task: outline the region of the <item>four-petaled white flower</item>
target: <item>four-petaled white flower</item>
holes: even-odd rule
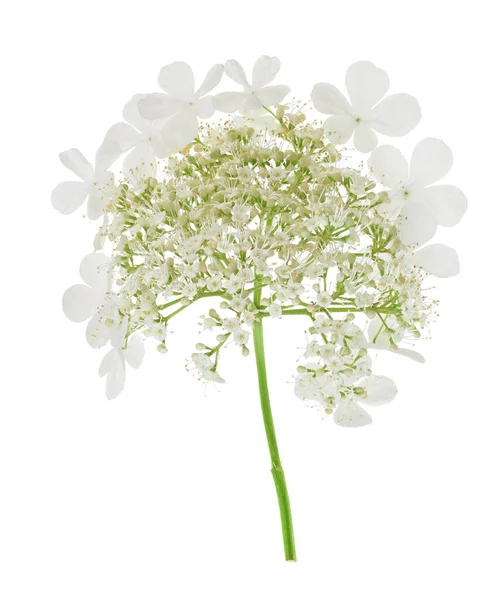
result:
[[[142,97],[138,104],[140,113],[143,118],[153,120],[167,118],[162,127],[162,134],[164,143],[172,152],[190,143],[198,134],[198,118],[207,119],[211,117],[215,111],[209,92],[219,84],[223,74],[224,66],[220,64],[214,65],[207,74],[201,86],[196,91],[194,77],[191,67],[185,62],[175,62],[161,68],[158,81],[165,93],[153,93]]]
[[[109,167],[122,155],[130,150],[132,150],[125,158],[123,165],[123,170],[127,175],[132,171],[137,170],[143,178],[153,176],[156,170],[156,158],[164,158],[172,154],[172,149],[162,140],[162,120],[148,120],[141,117],[138,108],[139,103],[145,96],[141,94],[137,94],[126,104],[123,110],[123,116],[126,122],[118,122],[109,129],[98,152],[98,160]]]
[[[373,177],[389,189],[390,204],[385,207],[389,213],[402,215],[400,230],[401,239],[407,244],[423,244],[433,237],[439,225],[447,227],[457,225],[468,207],[466,197],[460,189],[451,185],[431,185],[444,177],[452,167],[452,152],[442,140],[427,137],[417,144],[413,152],[409,166],[401,152],[393,146],[381,146],[373,151],[367,163],[373,173]]]
[[[265,106],[270,106],[279,104],[290,91],[289,87],[282,85],[268,85],[275,78],[281,64],[277,57],[261,56],[254,65],[252,76],[252,85],[248,81],[242,67],[236,60],[228,60],[225,64],[225,73],[243,88],[243,92],[224,92],[216,95],[213,99],[213,104],[217,110],[227,113],[251,111],[258,110]]]
[[[78,284],[71,287],[65,292],[62,302],[64,313],[71,321],[80,322],[90,319],[86,331],[86,338],[89,344],[94,348],[102,347],[109,339],[112,329],[119,321],[117,314],[117,307],[111,297],[110,291],[111,287],[111,276],[110,272],[111,260],[107,255],[97,252],[86,256],[82,261],[80,267],[80,274],[86,285]]]
[[[352,64],[347,71],[345,81],[351,103],[345,97],[335,86],[327,83],[319,83],[314,86],[311,96],[315,108],[323,114],[334,115],[325,121],[324,128],[331,141],[336,144],[345,144],[354,134],[353,141],[355,148],[361,152],[369,152],[377,146],[378,141],[374,130],[388,136],[403,136],[412,130],[417,124],[421,117],[420,107],[415,98],[407,94],[394,94],[382,100],[389,87],[389,79],[386,73],[370,62],[363,61]]]
[[[143,338],[138,334],[133,334],[129,340],[127,340],[128,332],[128,324],[126,318],[120,326],[114,328],[110,338],[112,349],[106,354],[101,363],[98,374],[102,377],[106,376],[106,395],[108,399],[112,399],[121,393],[124,387],[126,375],[126,363],[136,370],[141,364],[144,357],[144,347]]]
[[[87,208],[87,217],[92,220],[98,219],[102,214],[108,199],[110,190],[114,182],[114,176],[101,161],[96,160],[95,170],[92,166],[78,149],[73,148],[60,153],[59,157],[64,166],[77,175],[83,181],[63,181],[53,191],[51,197],[53,207],[63,214],[70,214],[80,207],[88,197]]]

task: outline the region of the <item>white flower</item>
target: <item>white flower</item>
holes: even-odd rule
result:
[[[105,356],[102,361],[99,370],[100,377],[106,376],[106,394],[108,399],[112,399],[119,395],[124,388],[126,372],[126,363],[136,369],[141,365],[144,355],[144,346],[142,337],[138,334],[134,334],[126,344],[126,340],[128,327],[126,319],[119,327],[115,328],[111,336],[111,343],[113,347]]]
[[[344,144],[354,135],[353,143],[356,149],[362,152],[369,152],[377,146],[377,137],[373,130],[388,136],[403,136],[412,130],[417,124],[421,117],[420,107],[415,98],[406,94],[394,94],[382,100],[389,87],[389,79],[386,73],[370,62],[361,61],[353,64],[347,70],[345,81],[351,104],[335,86],[327,83],[319,83],[314,86],[311,97],[315,107],[321,113],[334,115],[325,121],[324,128],[333,143]]]
[[[196,91],[194,76],[191,68],[186,62],[174,62],[161,69],[158,80],[160,86],[166,93],[152,93],[141,98],[139,102],[139,110],[142,117],[152,120],[168,117],[163,126],[162,131],[164,142],[173,150],[179,149],[191,142],[198,135],[198,118],[207,119],[211,117],[215,110],[209,92],[218,85],[222,77],[224,68],[223,64],[216,64],[209,71],[200,87]]]
[[[88,197],[87,208],[87,215],[89,219],[95,220],[101,216],[107,203],[114,179],[113,174],[107,171],[101,161],[96,160],[95,170],[78,149],[74,148],[60,153],[59,157],[64,166],[77,175],[83,181],[69,181],[61,182],[53,191],[51,197],[53,207],[63,214],[70,214],[80,207]]]
[[[127,175],[136,168],[143,178],[153,176],[155,172],[155,157],[162,158],[169,156],[173,151],[162,141],[162,120],[150,121],[141,117],[138,111],[138,104],[145,96],[141,94],[137,94],[126,104],[123,110],[123,116],[126,122],[118,122],[109,129],[98,152],[98,157],[101,162],[109,167],[123,154],[132,150],[125,158],[122,168]]]
[[[102,253],[93,253],[83,259],[80,266],[80,274],[83,280],[87,285],[77,284],[69,288],[64,294],[62,303],[65,314],[69,319],[75,322],[81,322],[90,319],[86,331],[86,338],[89,344],[95,348],[101,347],[108,341],[113,327],[119,320],[115,306],[109,292],[111,286],[110,267],[110,258]]]
[[[230,302],[230,307],[234,310],[240,313],[244,311],[246,304],[246,299],[243,298],[239,296],[234,296]]]
[[[401,152],[393,146],[382,146],[373,151],[368,162],[375,178],[390,190],[389,195],[391,202],[386,209],[389,213],[402,215],[403,219],[400,228],[401,239],[407,244],[423,244],[432,238],[436,231],[438,225],[449,227],[454,226],[459,222],[468,207],[466,197],[460,189],[451,185],[430,185],[442,179],[450,170],[452,165],[452,152],[442,140],[427,137],[417,144],[413,152],[409,166]]]
[[[322,291],[317,294],[317,298],[316,301],[318,305],[324,308],[329,308],[332,302],[332,296],[326,291]]]
[[[390,378],[383,376],[370,376],[359,386],[365,388],[365,393],[359,396],[344,397],[339,403],[334,415],[334,420],[336,424],[347,427],[357,427],[366,425],[371,423],[372,419],[365,409],[359,406],[359,402],[371,406],[380,406],[386,404],[394,399],[397,393],[397,388],[394,382]]]
[[[280,67],[280,62],[277,57],[261,56],[254,65],[252,76],[252,85],[248,81],[242,67],[236,60],[230,60],[225,63],[225,73],[243,88],[243,92],[224,92],[216,95],[212,101],[216,109],[226,113],[251,111],[258,110],[265,106],[278,105],[291,90],[287,86],[279,85],[269,86],[268,84],[273,81]]]
[[[242,329],[238,328],[233,331],[233,335],[235,343],[239,345],[244,345],[248,343],[250,335],[250,333]]]
[[[281,304],[277,303],[273,303],[269,305],[268,311],[272,318],[280,318],[282,315],[282,308]]]

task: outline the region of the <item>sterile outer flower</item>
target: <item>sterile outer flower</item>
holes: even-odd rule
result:
[[[342,398],[334,414],[334,422],[339,425],[347,427],[357,427],[366,425],[371,423],[372,419],[368,412],[358,404],[360,402],[369,406],[380,406],[388,403],[394,399],[397,393],[397,388],[392,379],[384,376],[370,376],[363,382],[359,386],[365,388],[367,394],[363,396],[359,396],[354,395]]]
[[[62,304],[65,315],[74,322],[81,322],[90,319],[86,331],[86,338],[89,344],[95,348],[103,346],[109,339],[113,326],[119,322],[116,308],[109,292],[111,287],[110,258],[102,253],[92,253],[83,259],[80,266],[80,274],[86,285],[77,284],[69,288],[64,294]]]
[[[124,387],[126,375],[126,363],[136,370],[141,364],[144,357],[144,347],[143,338],[138,334],[133,334],[126,344],[126,338],[128,331],[127,319],[120,326],[115,328],[111,335],[111,341],[112,349],[106,354],[101,363],[98,374],[102,377],[106,376],[106,394],[108,399],[112,399],[121,393]]]
[[[410,132],[417,124],[421,117],[420,107],[415,98],[407,94],[394,94],[382,100],[389,87],[389,79],[386,73],[370,62],[363,61],[352,64],[347,71],[345,81],[351,103],[345,97],[335,86],[327,83],[319,83],[314,86],[311,96],[315,108],[321,113],[333,115],[325,121],[324,128],[331,141],[336,144],[344,144],[354,135],[353,141],[355,148],[361,152],[369,152],[377,146],[378,141],[374,130],[388,136],[402,136]]]
[[[249,83],[242,67],[236,60],[228,60],[225,64],[225,73],[243,88],[242,92],[233,91],[217,94],[213,99],[213,104],[217,110],[227,113],[253,111],[269,106],[279,104],[290,91],[289,87],[282,85],[267,85],[275,79],[280,67],[280,62],[278,58],[264,55],[257,60],[254,66],[252,76],[252,84]]]
[[[414,149],[409,166],[401,152],[393,146],[384,145],[374,150],[369,159],[368,164],[373,173],[374,178],[388,188],[391,203],[383,208],[391,214],[401,214],[402,218],[400,229],[401,239],[407,244],[422,244],[430,240],[436,232],[438,225],[447,227],[454,226],[460,221],[467,208],[467,198],[460,189],[451,185],[430,185],[442,179],[450,170],[453,162],[451,149],[441,140],[434,138],[424,138]]]
[[[100,161],[96,159],[95,168],[91,165],[78,149],[73,148],[59,154],[59,158],[63,164],[83,181],[63,181],[53,191],[51,197],[53,207],[63,214],[71,214],[81,206],[87,198],[87,217],[93,221],[101,216],[109,198],[110,191],[114,182],[114,177],[112,173],[107,171],[107,167]]]
[[[224,67],[221,63],[214,65],[209,71],[200,87],[196,91],[194,77],[191,67],[185,62],[178,61],[170,64],[161,69],[158,80],[160,86],[166,93],[152,93],[141,98],[138,104],[140,113],[143,118],[151,120],[167,118],[162,129],[163,141],[174,151],[190,143],[198,134],[198,118],[207,119],[211,117],[215,110],[210,92],[219,84],[223,74]]]
[[[101,163],[109,167],[122,155],[131,150],[124,160],[123,165],[123,171],[128,174],[137,168],[143,177],[149,177],[154,175],[156,170],[155,164],[156,158],[164,158],[172,154],[172,149],[162,140],[162,120],[148,120],[141,117],[138,108],[139,103],[145,96],[141,94],[137,94],[126,104],[123,110],[123,116],[126,122],[118,122],[109,129],[98,152],[98,158]]]

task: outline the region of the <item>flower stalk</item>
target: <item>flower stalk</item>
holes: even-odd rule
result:
[[[253,336],[262,414],[271,461],[271,470],[276,490],[280,513],[285,557],[285,561],[296,561],[296,553],[292,517],[289,496],[285,476],[280,457],[276,436],[269,395],[265,357],[264,340],[262,316],[253,324]],[[259,309],[261,297],[261,287],[255,290],[254,297],[255,306]]]

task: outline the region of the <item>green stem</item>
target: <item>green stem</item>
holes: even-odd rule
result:
[[[265,358],[263,328],[262,317],[253,324],[253,335],[262,414],[272,465],[271,471],[276,489],[279,507],[282,529],[285,558],[288,561],[296,561],[296,554],[291,509],[284,471],[282,466],[277,443],[269,396]],[[254,298],[256,306],[260,306],[261,294],[261,287],[255,291]]]

